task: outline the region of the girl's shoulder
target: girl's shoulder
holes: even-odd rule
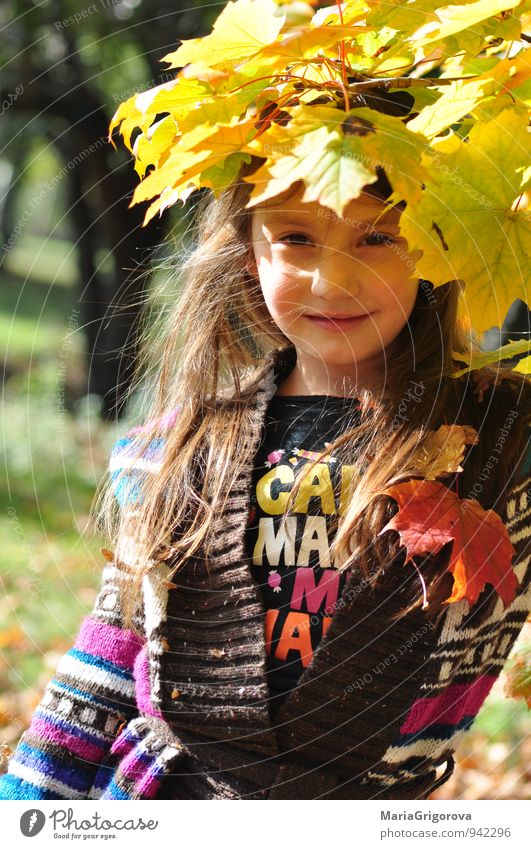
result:
[[[457,379],[459,404],[463,414],[476,419],[484,431],[493,425],[520,435],[528,431],[531,424],[531,379],[526,375],[508,369],[498,372],[490,365],[464,375]]]
[[[530,436],[531,426],[528,425],[527,444],[523,462],[520,470],[519,479],[524,480],[531,476],[531,443]]]
[[[152,419],[129,429],[115,441],[111,450],[108,469],[114,494],[121,506],[139,500],[142,484],[150,474],[156,474],[161,467],[167,436],[176,422],[182,409],[182,403],[160,417]]]
[[[489,366],[464,375],[455,382],[456,393],[455,400],[456,406],[453,419],[456,423],[473,427],[477,434],[478,444],[471,447],[467,455],[468,483],[482,494],[478,498],[485,507],[503,503],[503,499],[528,479],[531,472],[531,453],[529,439],[531,420],[531,382],[527,376],[509,369],[498,371]]]

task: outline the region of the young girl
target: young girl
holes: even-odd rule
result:
[[[458,281],[438,287],[414,277],[415,262],[397,228],[404,207],[386,204],[391,188],[384,173],[349,204],[342,219],[318,203],[302,203],[300,183],[264,204],[247,208],[252,161],[218,199],[202,196],[197,210],[197,245],[182,267],[183,291],[169,318],[148,422],[127,432],[111,452],[110,486],[101,499],[102,523],[115,542],[93,611],[84,621],[73,648],[63,657],[0,783],[3,799],[425,799],[452,774],[453,754],[501,671],[529,611],[529,463],[525,461],[530,413],[529,383],[515,371],[498,375],[489,367],[455,380],[452,353],[469,349],[465,331],[457,321]],[[444,489],[494,512],[488,531],[462,522],[465,549],[479,575],[494,551],[514,546],[511,570],[479,582],[477,600],[465,598],[449,565],[455,543],[448,536],[438,553],[408,558],[391,521],[399,509],[395,499],[382,491],[403,480],[431,479]],[[446,507],[434,499],[426,525],[436,536]],[[454,452],[456,431],[463,458],[445,471],[441,455]]]

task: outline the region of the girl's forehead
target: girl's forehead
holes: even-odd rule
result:
[[[378,217],[385,208],[386,212],[381,217],[388,222],[398,222],[401,210],[389,205],[385,201],[369,196],[361,196],[350,201],[344,209],[342,216],[338,216],[331,208],[317,202],[303,202],[297,198],[291,198],[277,203],[257,204],[252,209],[252,218],[256,224],[281,222],[294,219],[304,221],[316,220],[327,224],[331,222],[352,222],[369,223]]]

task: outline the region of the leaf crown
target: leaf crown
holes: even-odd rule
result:
[[[342,217],[346,204],[377,179],[377,168],[384,168],[393,188],[388,204],[407,203],[407,213],[400,216],[400,231],[411,251],[420,250],[416,271],[436,287],[455,279],[462,282],[460,318],[475,335],[500,324],[517,297],[527,303],[524,274],[531,251],[531,176],[529,139],[531,50],[525,28],[530,18],[531,0],[480,0],[453,5],[435,0],[410,0],[407,5],[372,0],[347,0],[316,9],[317,1],[286,3],[275,0],[229,0],[207,36],[187,40],[161,60],[177,71],[175,78],[128,98],[118,106],[110,124],[109,141],[116,127],[135,159],[135,169],[141,179],[130,205],[150,201],[143,224],[200,188],[210,188],[216,197],[237,178],[242,164],[257,158],[258,168],[244,179],[252,185],[247,207],[279,194],[296,181],[302,182],[305,202],[318,201]],[[511,343],[483,357],[481,365],[530,352],[528,340]],[[527,374],[531,366],[529,355],[516,367]],[[458,374],[480,366],[475,355]]]

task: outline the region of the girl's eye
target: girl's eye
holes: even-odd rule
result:
[[[389,245],[395,243],[395,239],[387,234],[379,232],[374,232],[369,234],[364,238],[369,239],[373,239],[377,240],[372,244],[379,245]]]
[[[296,232],[292,232],[294,233],[289,233],[283,236],[278,237],[276,241],[281,242],[286,242],[293,245],[299,245],[311,243],[311,238],[305,234]],[[307,242],[301,241],[305,239],[310,241]],[[292,242],[291,240],[295,240]]]

